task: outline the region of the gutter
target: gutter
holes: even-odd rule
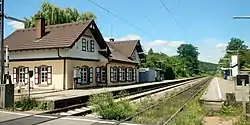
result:
[[[59,48],[57,48],[57,52],[59,53],[57,53],[59,58],[63,58],[63,90],[67,89],[66,88],[65,85],[66,87],[65,83],[66,79],[65,81],[66,77],[66,73],[65,75],[66,71],[66,59],[60,55]]]

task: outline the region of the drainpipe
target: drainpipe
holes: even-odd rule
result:
[[[110,65],[111,60],[112,59],[108,58],[108,62],[106,64],[106,87],[108,87],[108,73],[107,70],[108,72],[108,67],[107,67],[109,63]]]
[[[59,48],[57,49],[58,55],[59,58],[63,58],[63,90],[65,90],[65,83],[66,79],[65,81],[66,76],[65,78],[66,74],[65,76],[66,70],[66,62],[65,58],[60,55]]]

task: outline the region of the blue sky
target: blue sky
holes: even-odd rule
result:
[[[242,15],[250,15],[249,0],[224,0],[161,0],[166,4],[177,19],[180,25],[178,25],[164,8],[159,0],[93,0],[101,5],[152,35],[146,34],[143,32],[132,27],[94,5],[86,0],[48,0],[52,3],[62,8],[69,7],[73,7],[81,12],[90,11],[95,13],[97,17],[96,22],[105,38],[113,37],[117,40],[126,39],[131,39],[140,38],[145,49],[147,50],[152,47],[156,51],[165,53],[169,55],[176,55],[176,48],[182,43],[191,43],[198,47],[200,54],[199,59],[204,61],[217,62],[219,58],[224,54],[223,50],[226,44],[230,39],[232,37],[238,37],[244,39],[246,44],[250,46],[250,20],[233,20],[232,17]],[[18,18],[29,17],[39,10],[41,3],[45,0],[5,0],[5,13]],[[5,22],[5,37],[14,31],[21,24],[7,20]]]

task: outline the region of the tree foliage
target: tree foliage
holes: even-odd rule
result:
[[[179,54],[179,57],[183,59],[186,67],[188,67],[188,70],[189,74],[194,75],[198,75],[200,73],[199,69],[199,65],[198,54],[199,56],[198,48],[194,46],[191,44],[184,44],[180,45],[177,49],[177,53]]]
[[[35,20],[37,17],[41,17],[45,18],[45,23],[46,25],[50,25],[66,23],[82,21],[93,19],[96,19],[96,17],[94,13],[90,12],[81,13],[79,12],[74,8],[60,8],[55,5],[53,5],[47,1],[43,2],[39,11],[34,14],[36,15],[29,17],[31,18],[25,18],[26,22],[25,24],[25,28],[34,27],[35,27]]]
[[[220,59],[219,63],[222,64],[223,67],[230,67],[230,59],[232,55],[237,55],[237,50],[238,52],[240,64],[241,69],[243,67],[248,67],[250,63],[249,54],[250,56],[250,52],[247,48],[249,47],[246,45],[245,46],[244,40],[242,40],[238,38],[231,38],[227,46],[225,52],[226,50],[226,52],[223,58]]]
[[[173,79],[177,77],[181,78],[182,77],[188,77],[194,75],[198,75],[202,73],[210,74],[215,74],[217,69],[217,65],[216,64],[201,62],[198,59],[199,51],[198,53],[198,48],[190,44],[182,44],[177,50],[177,51],[179,55],[170,57],[167,54],[154,52],[152,48],[149,50],[146,58],[146,62],[142,63],[141,67],[150,68],[160,68],[164,70],[165,72],[164,77],[165,75],[165,79]]]

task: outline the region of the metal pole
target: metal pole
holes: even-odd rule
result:
[[[5,61],[6,59],[5,64],[5,71],[6,69],[5,74],[8,75],[9,75],[9,49],[7,45],[5,47]]]
[[[243,118],[246,118],[246,104],[245,93],[246,95],[245,90],[245,80],[242,80],[242,102],[243,114]]]
[[[0,78],[1,82],[0,80],[0,84],[5,84],[3,83],[4,79],[3,80],[4,76],[4,41],[3,43],[4,38],[3,40],[4,34],[4,0],[1,0],[1,21],[0,19],[1,27],[0,25],[1,30],[0,28],[1,33],[0,40],[1,38],[0,51],[1,51],[0,58],[1,63],[0,66],[1,64]]]

